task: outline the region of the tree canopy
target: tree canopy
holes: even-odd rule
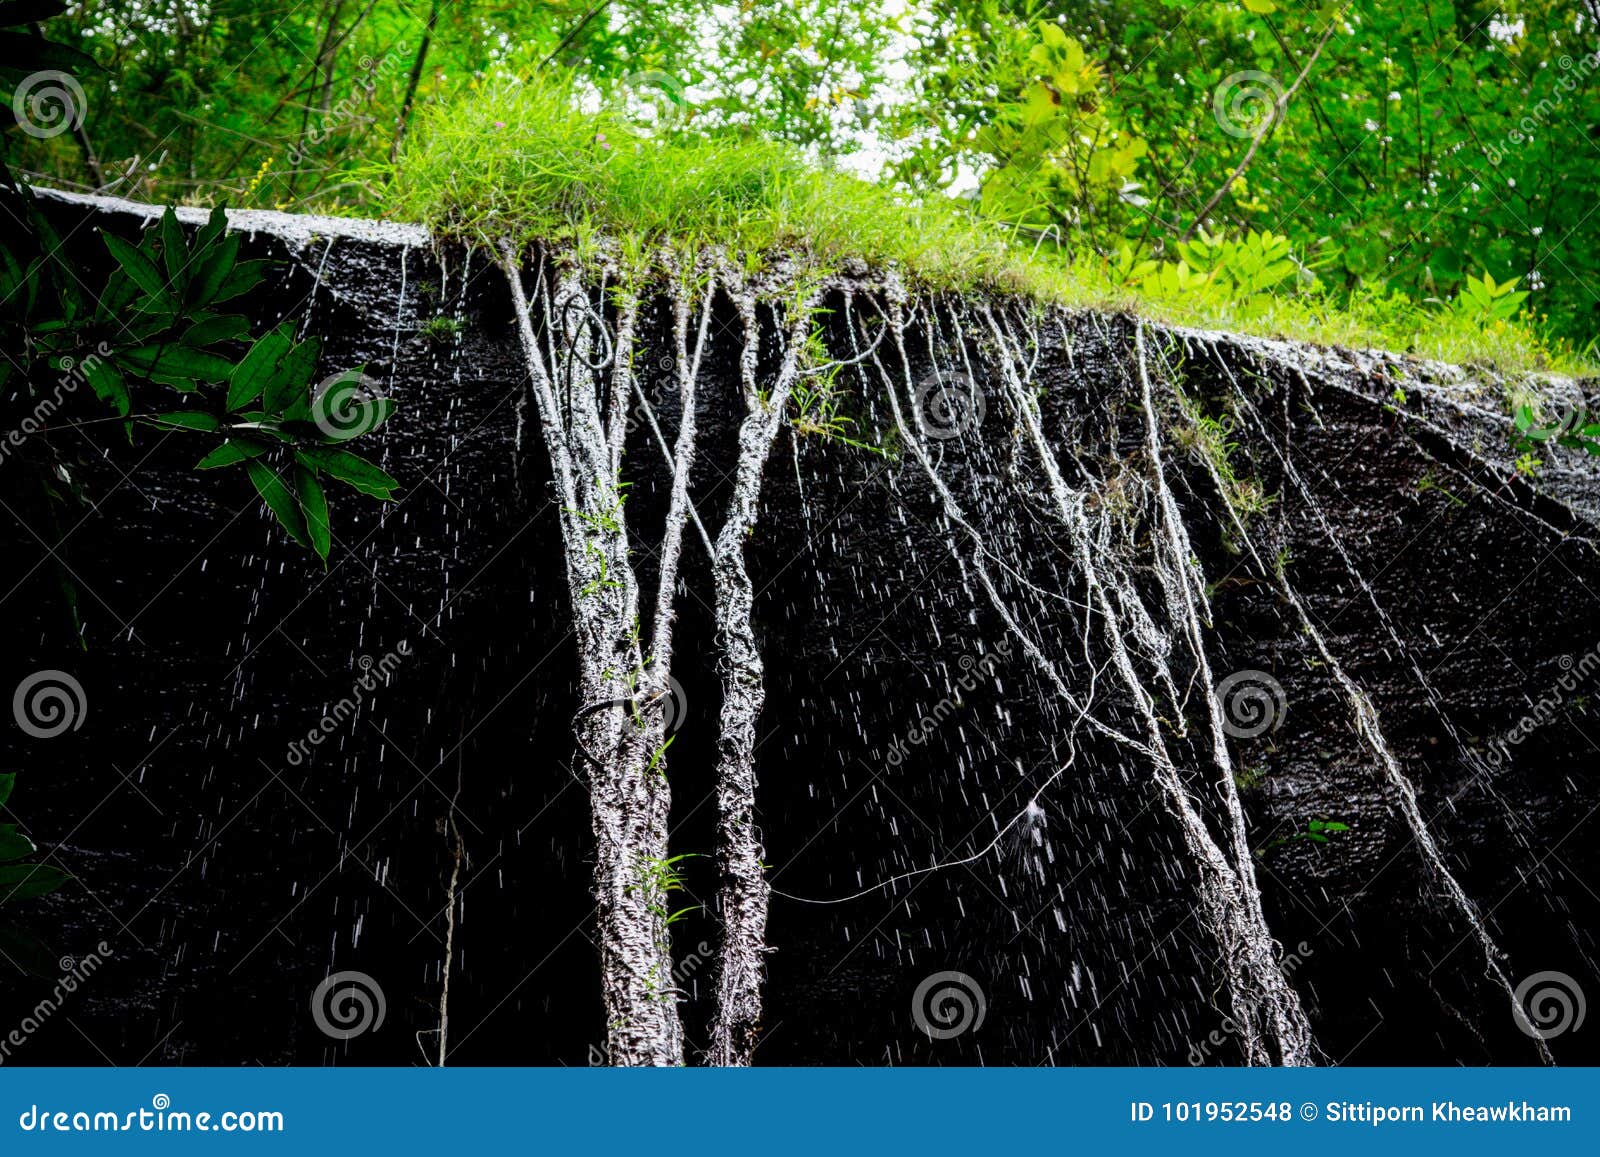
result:
[[[319,0],[299,5],[218,0],[79,0],[43,32],[86,50],[101,68],[79,72],[83,121],[75,130],[28,132],[18,159],[32,178],[157,201],[395,215],[404,206],[417,122],[495,124],[491,102],[513,85],[559,84],[578,113],[613,112],[643,136],[695,144],[786,143],[818,166],[834,166],[886,186],[903,200],[946,198],[1024,251],[1081,263],[1092,256],[1121,284],[1226,274],[1257,289],[1299,290],[1312,283],[1331,300],[1396,311],[1455,308],[1503,323],[1515,311],[1556,346],[1586,353],[1600,303],[1596,70],[1600,70],[1600,5],[1529,1],[1515,11],[1488,0],[1429,0],[1414,4],[1277,0],[767,0],[730,5],[697,0]],[[18,89],[17,107],[46,119],[54,110]],[[1486,308],[1469,287],[1488,285]]]

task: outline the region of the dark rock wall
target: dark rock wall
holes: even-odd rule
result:
[[[45,519],[19,492],[0,514],[8,679],[58,667],[82,682],[89,706],[82,729],[48,741],[1,729],[20,822],[80,880],[25,914],[53,956],[81,957],[106,940],[111,958],[7,1063],[418,1064],[436,1056],[452,798],[465,850],[450,994],[451,1063],[592,1064],[605,1037],[588,918],[589,825],[571,741],[573,663],[557,524],[500,273],[464,251],[260,232],[247,248],[285,261],[258,307],[262,323],[289,316],[324,339],[327,370],[364,365],[401,403],[375,444],[404,497],[385,508],[345,491],[334,505],[335,553],[326,571],[271,527],[243,476],[196,477],[192,443],[140,433],[133,445],[64,431],[92,504]],[[780,437],[750,558],[770,685],[759,758],[763,825],[774,888],[764,1063],[1237,1063],[1240,1050],[1219,1009],[1214,945],[1193,919],[1196,879],[1146,773],[1101,739],[1081,738],[1063,775],[1067,714],[977,589],[972,569],[907,456],[879,457],[815,435]],[[1501,431],[1439,390],[1398,414],[1383,407],[1393,385],[1357,365],[1285,370],[1289,347],[1167,336],[1192,396],[1208,404],[1248,377],[1261,425],[1237,429],[1238,467],[1283,496],[1258,522],[1344,667],[1371,697],[1451,868],[1486,917],[1513,980],[1557,970],[1596,993],[1595,683],[1582,657],[1600,644],[1587,500],[1597,476],[1565,463],[1553,496],[1509,481]],[[1326,1060],[1348,1063],[1531,1063],[1536,1059],[1459,914],[1443,903],[1336,688],[1272,586],[1244,564],[1207,475],[1179,452],[1178,494],[1214,595],[1214,672],[1270,671],[1285,688],[1282,726],[1236,746],[1268,914]],[[940,468],[1003,554],[1004,586],[1055,659],[1080,673],[1104,660],[1084,639],[1063,536],[1025,486],[1007,411],[992,402],[979,436],[940,443]],[[1049,435],[1104,480],[1137,451],[1129,321],[1074,315],[1041,329],[1038,358]],[[689,710],[671,751],[676,851],[709,854],[717,690],[707,557],[692,530],[686,547],[676,672]],[[714,534],[721,519],[738,409],[736,314],[719,308],[701,392],[695,504]],[[983,1025],[951,1040],[929,1039],[911,1016],[918,984],[943,971],[966,972],[984,992]],[[327,975],[366,972],[384,991],[384,1024],[345,1042],[319,1031],[311,999]],[[645,585],[667,482],[648,423],[631,433],[629,516]],[[691,1043],[702,1044],[716,925],[690,913],[674,936]],[[674,407],[664,303],[647,313],[636,367],[671,439]],[[855,435],[872,442],[892,426],[876,378],[857,367],[844,372]],[[87,261],[101,250],[93,229],[136,230],[136,217],[62,202],[52,208]],[[1586,678],[1486,772],[1480,757],[1575,666]],[[291,750],[387,654],[391,675],[315,747]],[[0,1030],[33,1009],[50,982],[9,976],[0,992]],[[73,641],[56,565],[76,576],[86,646]],[[1594,1062],[1593,1030],[1551,1040],[1558,1060]],[[710,899],[709,860],[693,859],[684,906]],[[1002,828],[1044,784],[1042,827]],[[829,903],[893,876],[970,858],[845,903]],[[439,315],[461,320],[460,336],[431,342],[417,327]],[[1292,837],[1315,818],[1350,825],[1324,843]],[[836,297],[829,348],[850,353]],[[946,365],[912,350],[914,379]],[[764,332],[762,368],[777,363],[776,334]],[[1285,446],[1312,499],[1282,471]],[[1381,617],[1328,535],[1371,586]]]

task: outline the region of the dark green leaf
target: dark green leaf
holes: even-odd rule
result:
[[[16,777],[15,773],[0,773],[0,805],[4,805],[8,800],[14,788]]]
[[[0,867],[0,904],[36,898],[51,893],[72,878],[59,869],[52,866],[39,864],[22,864]]]
[[[220,302],[230,300],[249,292],[262,282],[271,263],[265,260],[255,260],[236,264],[227,274],[214,294],[209,298],[209,302]]]
[[[240,234],[232,234],[208,246],[204,254],[196,257],[188,294],[189,303],[196,306],[204,306],[212,302],[236,268],[237,256],[241,241]]]
[[[18,831],[14,824],[0,824],[0,861],[19,860],[34,853],[36,849],[32,841]]]
[[[58,957],[50,951],[36,935],[14,922],[0,925],[0,960],[7,961],[23,973],[46,979],[57,977],[59,970]]]
[[[296,473],[296,487],[312,547],[319,557],[326,562],[331,544],[331,536],[328,506],[324,490],[314,471],[297,464]]]
[[[156,345],[119,353],[119,359],[124,365],[153,379],[177,386],[181,389],[192,389],[196,383],[225,381],[230,377],[235,367],[230,360],[209,352],[178,344]]]
[[[204,346],[223,341],[240,340],[249,336],[249,322],[244,316],[230,315],[209,315],[191,325],[183,334],[181,339],[184,344],[191,346]]]
[[[163,260],[169,283],[180,297],[188,275],[188,254],[182,227],[173,208],[169,206],[163,213],[160,223],[160,232]]]
[[[249,439],[241,438],[233,438],[224,442],[202,458],[197,464],[196,469],[213,469],[238,463],[260,455],[269,448],[267,444]]]
[[[321,342],[313,338],[293,346],[282,359],[270,378],[264,390],[263,405],[266,412],[273,415],[281,415],[291,404],[309,393],[309,382],[314,375]]]
[[[81,365],[81,370],[96,395],[113,406],[119,416],[127,416],[131,408],[130,396],[122,372],[112,361],[91,354]]]
[[[304,547],[310,545],[304,518],[293,495],[274,471],[258,460],[253,459],[245,463],[250,479],[269,508],[293,539]]]
[[[218,206],[213,208],[206,222],[197,233],[195,244],[191,252],[197,258],[207,256],[224,234],[226,229],[226,212],[224,207]]]
[[[147,420],[153,424],[209,432],[217,430],[221,422],[213,415],[198,411],[178,411],[155,414]]]
[[[256,340],[244,358],[232,372],[227,399],[227,409],[236,411],[256,400],[265,388],[278,364],[290,348],[289,328],[284,326]]]
[[[166,296],[166,283],[160,271],[143,252],[112,233],[102,233],[104,240],[108,248],[119,264],[137,286],[158,301]]]
[[[308,447],[297,451],[296,456],[302,463],[321,470],[369,496],[389,501],[399,484],[394,478],[381,469],[348,450],[320,447]]]

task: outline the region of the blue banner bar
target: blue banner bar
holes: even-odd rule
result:
[[[1507,1145],[1541,1154],[1600,1153],[1599,1069],[1456,1069],[1184,1070],[1167,1069],[616,1071],[618,1070],[464,1069],[0,1069],[0,1154],[70,1152],[169,1152],[194,1146],[217,1152],[234,1147],[296,1154],[494,1152],[692,1153],[698,1150],[835,1157],[841,1154],[1066,1153],[1109,1144],[1122,1153],[1273,1153],[1415,1153],[1418,1144],[1502,1156]]]

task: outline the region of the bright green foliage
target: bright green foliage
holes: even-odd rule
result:
[[[1551,421],[1542,420],[1535,403],[1525,402],[1515,406],[1510,440],[1513,451],[1525,459],[1532,459],[1538,450],[1551,446],[1579,450],[1593,456],[1600,456],[1600,421],[1595,421],[1580,408]],[[1531,468],[1523,473],[1533,473]]]
[[[414,6],[319,0],[278,13],[233,0],[210,0],[200,24],[161,4],[84,0],[50,25],[92,52],[106,72],[82,72],[90,116],[83,132],[20,140],[30,169],[152,200],[188,199],[404,216],[432,207],[489,232],[500,211],[514,227],[557,224],[565,238],[615,224],[646,236],[721,239],[737,249],[794,241],[827,260],[846,254],[904,261],[954,284],[1016,275],[1053,298],[1093,301],[1131,291],[1170,317],[1338,341],[1374,336],[1400,349],[1528,367],[1570,362],[1594,334],[1600,264],[1600,168],[1587,126],[1600,120],[1600,40],[1557,0],[1530,0],[1512,12],[1484,0],[1398,4],[1367,0],[1116,0],[1085,6],[1046,0],[774,0],[730,6],[702,0],[561,0],[513,7],[469,0]],[[600,165],[575,125],[529,133],[527,98],[506,96],[510,85],[561,92],[594,132],[681,143],[672,165]],[[1252,236],[1284,238],[1299,273],[1254,290],[1184,251],[1212,236],[1248,247]],[[989,226],[966,237],[947,227],[952,214],[914,202],[952,191]],[[798,171],[836,161],[887,174],[888,191]],[[517,190],[487,187],[498,178],[569,196],[535,214]],[[449,189],[447,159],[464,158],[468,171]],[[434,143],[420,153],[408,148],[425,121]],[[1017,257],[995,259],[996,240],[1015,246]],[[490,160],[502,145],[522,155]]]
[[[1499,283],[1486,271],[1480,278],[1467,277],[1450,307],[1462,319],[1477,325],[1486,325],[1498,321],[1506,321],[1516,316],[1528,294],[1516,290],[1517,279]]]

